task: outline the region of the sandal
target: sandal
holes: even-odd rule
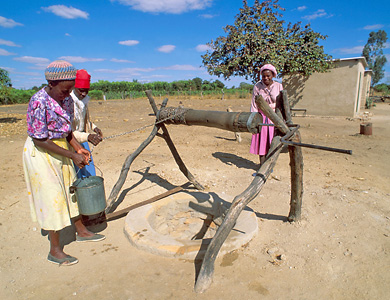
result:
[[[68,255],[64,258],[60,259],[55,257],[49,253],[47,259],[50,262],[57,265],[62,266],[68,266],[73,265],[78,263],[78,259],[69,255]]]
[[[94,235],[86,237],[82,237],[78,235],[76,235],[76,241],[79,242],[95,242],[103,240],[106,238],[104,235],[98,234],[94,234]]]

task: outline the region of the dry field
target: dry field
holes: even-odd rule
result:
[[[293,121],[301,125],[302,142],[353,150],[353,156],[303,148],[304,162],[304,188],[302,221],[291,224],[286,222],[289,206],[290,179],[288,154],[282,152],[272,175],[257,198],[250,203],[258,218],[259,234],[246,246],[216,259],[213,285],[203,294],[194,294],[195,268],[193,261],[158,256],[134,248],[123,234],[124,218],[109,222],[103,233],[108,237],[105,241],[98,243],[68,243],[64,251],[79,258],[79,264],[69,267],[59,267],[46,262],[49,243],[36,223],[31,222],[22,168],[22,150],[25,139],[25,113],[27,105],[0,106],[0,145],[2,154],[0,160],[0,299],[255,299],[388,299],[390,292],[390,167],[390,104],[378,103],[370,112],[373,125],[373,136],[359,135],[360,120],[346,118],[294,117]],[[250,133],[242,134],[242,143],[235,142],[233,133],[212,128],[180,126],[167,126],[171,136],[185,164],[200,183],[208,188],[203,193],[210,193],[229,202],[249,185],[259,159],[249,153]],[[126,182],[118,209],[140,202],[186,182],[164,141],[157,137],[133,163]],[[137,129],[154,121],[148,100],[118,100],[92,102],[89,107],[94,120],[107,136]],[[130,134],[106,140],[93,150],[94,161],[103,173],[107,196],[117,180],[124,160],[144,141],[151,131],[150,127]],[[230,106],[233,111],[249,111],[250,99],[200,100],[170,99],[167,106],[182,105],[189,108],[225,111]],[[274,259],[281,254],[282,260]]]

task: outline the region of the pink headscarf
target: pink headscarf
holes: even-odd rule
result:
[[[275,67],[271,64],[265,64],[265,65],[261,67],[260,72],[261,75],[264,70],[268,70],[272,72],[275,78],[277,76],[277,72]]]

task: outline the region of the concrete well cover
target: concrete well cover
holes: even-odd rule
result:
[[[207,247],[221,222],[223,215],[231,204],[218,199],[213,199],[210,195],[202,193],[193,193],[197,196],[184,192],[180,192],[153,203],[140,207],[129,212],[125,220],[125,233],[132,245],[140,249],[159,255],[177,257],[189,259],[201,258],[207,249]],[[222,247],[219,253],[222,254],[235,250],[248,243],[258,233],[258,227],[257,218],[254,212],[249,208],[245,208],[240,215],[235,225]]]

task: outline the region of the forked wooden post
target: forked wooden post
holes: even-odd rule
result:
[[[301,147],[295,147],[289,145],[288,147],[290,160],[291,182],[291,190],[290,207],[290,211],[288,217],[288,221],[292,222],[300,220],[301,216],[301,212],[303,192],[303,158],[302,151]],[[284,89],[279,96],[281,97],[284,116],[285,120],[288,125],[292,124],[290,105],[288,99],[287,93]],[[293,137],[292,141],[296,142],[301,143],[301,136],[298,130]]]
[[[226,215],[226,217],[213,238],[208,247],[199,272],[194,288],[196,292],[201,293],[208,289],[211,284],[214,271],[214,266],[215,260],[223,244],[233,227],[239,215],[246,205],[258,195],[275,165],[283,145],[281,142],[280,136],[275,136],[273,140],[269,151],[266,157],[266,161],[261,165],[257,174],[248,188],[234,199],[232,204]],[[278,116],[261,96],[256,96],[256,105],[274,124],[283,134],[287,134],[291,131],[282,118]],[[294,206],[300,205],[302,201],[294,201]],[[299,211],[296,207],[290,211],[298,212]],[[290,164],[292,168],[299,164],[299,162],[295,164]],[[293,153],[292,157],[296,157],[296,153]],[[289,107],[283,110],[289,111]],[[296,159],[302,159],[302,155]],[[301,176],[298,180],[303,178]]]

